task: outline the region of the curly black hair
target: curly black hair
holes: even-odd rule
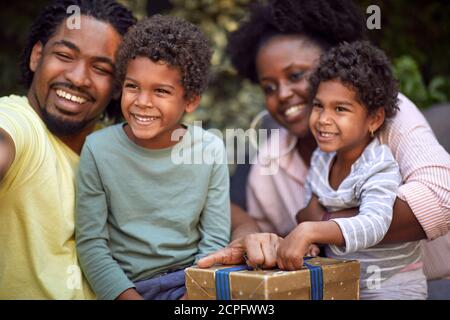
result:
[[[355,91],[357,101],[367,108],[369,114],[374,114],[380,107],[384,108],[386,118],[390,118],[394,116],[399,109],[398,104],[398,84],[393,74],[389,60],[383,51],[370,44],[368,41],[357,41],[350,43],[344,42],[337,46],[322,54],[318,67],[311,75],[309,79],[310,85],[310,104],[317,93],[320,83],[324,81],[337,79],[347,86]]]
[[[258,82],[255,62],[258,51],[263,44],[273,37],[279,35],[296,35],[303,36],[320,47],[325,51],[343,41],[349,42],[366,39],[366,29],[364,16],[360,9],[350,0],[272,0],[267,4],[254,4],[250,6],[250,14],[249,19],[243,22],[238,29],[230,34],[227,48],[227,52],[238,74],[256,83]]]
[[[206,89],[208,82],[210,63],[212,52],[209,41],[197,26],[181,18],[171,16],[155,15],[150,18],[144,19],[131,28],[125,36],[117,54],[117,80],[119,84],[123,83],[129,61],[139,56],[145,57],[155,62],[162,61],[173,67],[178,68],[181,75],[181,84],[185,90],[184,94],[184,98],[189,100],[196,96],[200,95]]]
[[[33,46],[40,41],[44,46],[49,39],[53,36],[62,22],[72,14],[67,12],[68,6],[75,5],[79,7],[81,15],[89,16],[101,21],[111,24],[119,34],[124,35],[130,27],[136,23],[136,19],[130,10],[113,0],[55,0],[43,9],[31,26],[21,58],[20,66],[21,70],[21,76],[20,81],[26,89],[30,88],[34,74],[29,67],[29,61]],[[110,105],[106,108],[106,113],[109,118],[116,121],[120,116],[120,106],[117,101],[111,101]]]

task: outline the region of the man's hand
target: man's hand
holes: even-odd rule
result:
[[[207,268],[212,266],[215,264],[223,264],[227,265],[244,263],[244,258],[245,252],[243,238],[239,238],[231,242],[228,246],[213,253],[205,257],[200,259],[197,264],[199,268]]]
[[[237,239],[233,241],[226,247],[210,255],[199,260],[197,265],[201,268],[206,268],[216,264],[223,264],[227,265],[232,264],[241,264],[246,262],[249,266],[262,268],[266,269],[276,267],[276,254],[278,245],[282,238],[275,234],[271,233],[255,233]],[[247,261],[245,260],[245,256],[247,257]]]

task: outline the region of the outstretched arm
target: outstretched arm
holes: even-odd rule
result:
[[[243,238],[248,235],[253,233],[257,233],[261,232],[255,220],[248,214],[239,206],[231,202],[231,220],[232,232],[231,239],[234,240],[241,238]]]
[[[15,157],[15,149],[13,141],[9,135],[4,130],[0,129],[0,183],[6,174],[6,173],[11,166],[13,161]]]
[[[398,198],[396,198],[394,205],[392,222],[385,236],[379,244],[387,244],[416,241],[426,239],[426,234],[410,207],[406,202]],[[353,217],[359,214],[359,208],[355,208],[347,209],[330,213],[326,212],[323,208],[317,210],[303,211],[301,210],[297,215],[297,221],[300,223],[308,221],[319,221],[332,219]]]

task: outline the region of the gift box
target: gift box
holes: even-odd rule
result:
[[[325,300],[359,300],[359,289],[360,265],[358,261],[352,260],[340,260],[318,257],[305,259],[303,269],[295,271],[285,271],[277,269],[269,270],[252,270],[247,265],[233,266],[215,266],[203,269],[194,266],[186,269],[186,286],[188,299],[195,300]]]

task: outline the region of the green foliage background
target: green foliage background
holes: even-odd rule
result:
[[[401,90],[421,108],[426,108],[432,104],[450,100],[450,61],[449,57],[450,47],[450,6],[448,1],[402,0],[355,0],[365,12],[368,5],[375,4],[381,8],[381,30],[369,30],[371,40],[385,50],[394,63],[394,68],[401,85]],[[204,95],[200,108],[194,113],[187,116],[186,121],[202,120],[204,127],[221,129],[230,128],[248,128],[250,121],[263,107],[262,93],[258,88],[247,81],[238,78],[224,52],[228,33],[236,29],[239,21],[245,16],[247,6],[252,0],[118,0],[131,8],[139,19],[152,13],[152,8],[156,8],[164,13],[180,16],[198,25],[210,38],[215,51],[212,61],[213,71],[208,91]],[[18,84],[18,58],[25,39],[27,30],[33,18],[48,0],[17,0],[1,7],[0,16],[3,26],[0,30],[1,47],[0,52],[0,96],[13,93],[23,94],[24,90]]]

